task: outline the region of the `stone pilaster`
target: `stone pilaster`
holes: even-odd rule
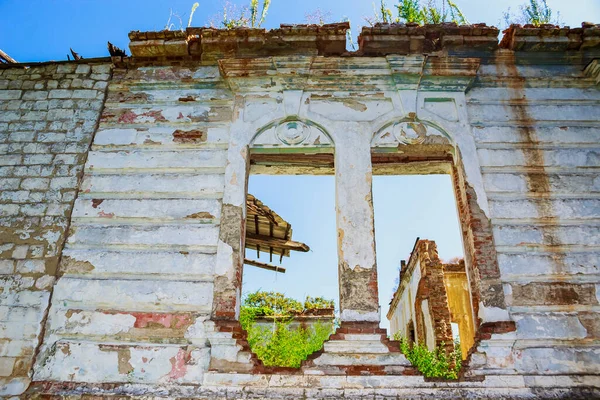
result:
[[[362,133],[358,124],[347,124],[347,130],[352,140],[347,145],[336,143],[335,163],[336,167],[336,201],[340,300],[341,322],[379,322],[379,312],[374,230],[374,218],[371,187],[372,179],[371,155],[368,135]]]

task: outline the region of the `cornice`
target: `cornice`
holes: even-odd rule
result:
[[[370,57],[325,57],[321,56],[309,57],[304,56],[290,57],[269,57],[250,59],[223,59],[218,62],[221,75],[232,89],[238,91],[270,91],[293,90],[366,92],[408,90],[462,92],[466,91],[474,81],[479,67],[479,59],[439,56],[408,55],[404,56]]]

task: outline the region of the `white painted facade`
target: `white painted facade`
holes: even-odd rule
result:
[[[32,393],[191,397],[248,396],[265,391],[281,396],[325,397],[403,395],[444,395],[529,397],[535,393],[581,387],[597,395],[600,347],[598,253],[600,123],[597,61],[585,68],[573,61],[520,63],[512,50],[498,50],[479,59],[450,56],[446,53],[371,57],[273,56],[176,65],[116,65],[72,210],[56,281],[34,283],[53,291],[32,291],[35,267],[5,262],[0,265],[8,283],[28,290],[2,292],[2,307],[31,306],[37,313],[36,324],[11,325],[3,331],[8,340],[40,342],[28,377],[12,378],[14,345],[2,347],[7,355],[2,359],[0,395],[20,395],[33,379]],[[260,152],[273,154],[334,153],[342,324],[355,327],[379,322],[371,186],[375,156],[442,156],[446,159],[389,167],[390,173],[413,173],[434,168],[452,173],[470,224],[463,225],[466,261],[480,327],[488,327],[471,357],[467,376],[484,380],[434,383],[407,374],[410,367],[403,355],[392,351],[378,333],[346,332],[343,337],[329,341],[321,355],[295,376],[256,370],[251,355],[224,320],[234,324],[240,302],[246,189],[251,157]],[[7,106],[16,93],[0,89],[0,130],[8,133],[15,113]],[[395,325],[399,330],[416,311],[399,307]],[[10,166],[26,164],[26,157],[10,155],[3,162]],[[353,366],[369,367],[378,373],[367,376],[351,373]],[[19,203],[19,193],[11,193],[2,210]],[[406,295],[416,296],[413,280]],[[54,92],[63,102],[67,93]]]

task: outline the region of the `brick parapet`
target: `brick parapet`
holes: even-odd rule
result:
[[[192,60],[212,63],[224,58],[256,58],[274,56],[376,56],[441,53],[477,56],[492,55],[499,47],[521,52],[596,51],[600,48],[600,25],[583,23],[581,28],[560,27],[553,25],[531,26],[513,25],[506,30],[500,43],[498,41],[499,29],[485,24],[458,25],[454,23],[430,24],[424,25],[397,23],[390,24],[378,23],[370,27],[363,27],[358,39],[358,51],[352,52],[346,51],[346,35],[350,26],[348,22],[320,25],[296,25],[282,24],[279,28],[270,30],[253,28],[220,29],[200,27],[191,27],[183,31],[133,32],[129,34],[132,59],[161,61]],[[130,58],[124,58],[127,63],[136,62]],[[124,61],[119,57],[118,62]]]
[[[420,54],[446,50],[493,51],[499,46],[497,38],[499,31],[496,27],[489,27],[485,24],[463,25],[458,25],[454,23],[447,23],[421,26],[410,24],[376,24],[372,27],[364,27],[358,39],[359,45],[359,53],[366,56],[383,56],[391,54]]]
[[[503,32],[503,36],[499,47],[515,51],[543,52],[584,51],[600,48],[600,24],[583,23],[581,28],[560,27],[552,24],[545,24],[540,26],[528,25],[521,25],[513,24]]]
[[[133,57],[145,58],[160,57],[190,57],[205,61],[213,61],[223,58],[251,58],[263,56],[308,55],[320,55],[325,56],[340,55],[345,52],[346,32],[349,28],[348,22],[334,24],[318,25],[283,25],[278,29],[271,30],[247,28],[239,28],[228,30],[209,28],[189,28],[184,32],[179,31],[175,32],[168,31],[154,32],[133,32],[129,33],[130,41],[130,49]]]

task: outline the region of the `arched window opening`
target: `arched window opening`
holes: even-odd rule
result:
[[[247,332],[251,349],[266,367],[300,367],[302,361],[310,354],[321,349],[323,343],[334,330],[335,310],[338,300],[334,170],[333,143],[325,131],[313,122],[290,118],[267,125],[254,138],[250,148],[250,163],[246,204],[245,239],[245,252],[242,285],[242,302],[240,322]],[[284,348],[295,350],[285,352]]]
[[[475,333],[474,307],[470,279],[465,261],[464,239],[457,203],[456,166],[457,152],[449,136],[438,125],[412,117],[387,124],[375,134],[372,142],[373,196],[375,219],[375,232],[380,293],[380,304],[389,304],[383,311],[387,318],[382,321],[382,326],[390,329],[390,335],[416,345],[421,345],[432,351],[442,347],[448,354],[459,348],[464,360],[474,343]]]

